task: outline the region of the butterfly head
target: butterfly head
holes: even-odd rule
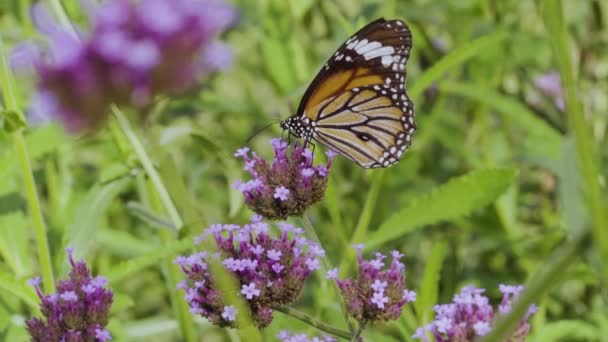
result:
[[[303,118],[294,115],[280,122],[280,124],[283,129],[288,131],[297,138],[309,139],[313,136],[314,130],[314,123],[311,122],[309,118],[305,117]]]

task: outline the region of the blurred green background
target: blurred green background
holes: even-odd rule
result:
[[[411,150],[392,169],[365,171],[342,157],[335,162],[326,199],[307,213],[334,264],[352,265],[351,241],[365,239],[372,252],[398,249],[406,254],[408,287],[418,292],[418,303],[409,306],[399,321],[372,327],[365,335],[370,341],[408,341],[416,327],[429,322],[433,303],[446,303],[464,285],[471,283],[487,288],[492,299],[499,300],[498,283],[524,283],[537,272],[569,234],[574,234],[593,223],[580,190],[587,180],[576,167],[579,143],[570,132],[567,114],[556,106],[554,99],[535,86],[535,78],[560,69],[546,22],[552,20],[542,1],[520,0],[235,0],[241,19],[224,37],[236,52],[233,68],[216,74],[181,99],[162,99],[154,112],[141,122],[145,144],[187,225],[171,243],[163,242],[158,233],[168,229],[148,212],[162,212],[130,147],[108,129],[82,137],[69,137],[56,125],[31,126],[26,137],[43,206],[57,278],[64,278],[68,269],[63,248],[70,244],[98,273],[109,277],[116,296],[110,328],[118,341],[178,341],[178,325],[170,303],[171,296],[183,294],[166,285],[166,265],[178,254],[191,252],[192,238],[212,223],[244,223],[251,214],[230,184],[244,174],[231,154],[261,127],[292,115],[304,90],[322,64],[349,35],[374,18],[402,18],[412,28],[414,45],[405,80],[415,105],[418,128]],[[0,340],[17,341],[27,339],[23,323],[34,311],[32,302],[37,300],[24,281],[38,273],[34,236],[10,133],[0,132]],[[591,248],[584,248],[547,293],[535,300],[541,310],[533,317],[531,341],[605,341],[608,335],[608,310],[596,267],[602,263]],[[608,118],[608,2],[602,0],[563,1],[567,32],[580,110],[591,127],[587,135],[599,153],[593,160],[601,168],[606,166],[606,125]],[[338,303],[323,276],[309,278],[297,308],[343,329]],[[29,0],[1,0],[0,5],[0,34],[9,47],[22,40],[38,37],[28,16]],[[314,329],[278,312],[264,335],[270,342],[280,329],[314,333]],[[200,341],[239,341],[238,335],[196,319],[196,331]],[[253,149],[270,158],[272,154],[268,139],[282,134],[278,124],[260,133],[250,143]],[[62,1],[72,19],[86,27],[86,19],[76,1]],[[19,104],[26,108],[33,83],[26,79],[19,79]],[[596,183],[605,199],[605,178],[601,174]]]

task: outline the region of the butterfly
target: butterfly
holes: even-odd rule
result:
[[[305,145],[314,140],[345,156],[365,168],[388,167],[397,163],[411,144],[412,136],[416,129],[413,104],[407,94],[404,82],[406,74],[405,66],[410,54],[412,43],[411,31],[402,20],[386,20],[382,18],[368,24],[343,43],[316,76],[304,94],[296,114],[282,121],[281,127],[297,138],[303,138]]]

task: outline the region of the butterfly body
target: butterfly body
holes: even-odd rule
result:
[[[379,19],[365,26],[345,42],[322,68],[305,93],[296,114],[281,122],[281,127],[288,130],[291,134],[308,142],[315,140],[366,168],[387,167],[395,164],[411,144],[411,140],[416,128],[414,117],[413,104],[407,95],[405,84],[405,67],[412,44],[410,31],[402,21]]]

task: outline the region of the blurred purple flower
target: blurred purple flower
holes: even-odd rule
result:
[[[560,80],[560,74],[556,71],[552,71],[538,76],[534,79],[534,83],[537,88],[547,96],[552,98],[556,106],[560,111],[564,111],[565,108]]]
[[[482,295],[485,289],[479,289],[469,285],[462,289],[460,293],[455,295],[452,303],[436,305],[434,309],[436,314],[435,320],[425,327],[419,328],[413,337],[428,342],[427,332],[431,333],[437,342],[461,342],[474,341],[477,337],[486,335],[491,331],[494,320],[498,314],[507,314],[511,308],[511,304],[523,290],[523,286],[500,285],[499,290],[504,295],[496,313],[486,297]],[[529,331],[528,319],[536,310],[536,305],[531,305],[518,327],[511,335],[507,341],[511,342],[523,342]]]
[[[41,59],[31,47],[29,42],[17,47],[12,60],[14,66],[19,67],[26,62],[34,62],[39,76],[39,92],[51,97],[53,101],[39,102],[33,111],[40,112],[62,121],[68,130],[77,131],[96,127],[106,118],[112,104],[139,108],[149,105],[157,94],[174,95],[183,93],[202,77],[228,65],[231,60],[231,51],[227,46],[216,42],[215,38],[235,20],[235,10],[221,0],[111,0],[90,10],[92,26],[91,32],[78,37],[59,26],[45,7],[41,5],[33,6],[32,15],[40,31],[48,36],[48,53]]]
[[[333,342],[338,341],[334,338],[329,336],[318,337],[314,337],[310,338],[305,334],[292,334],[285,330],[281,330],[277,336],[278,339],[283,342]]]
[[[280,224],[282,233],[280,237],[275,238],[270,236],[268,226],[259,215],[254,215],[250,223],[243,226],[233,225],[212,225],[197,241],[213,236],[220,250],[219,260],[224,267],[236,276],[239,281],[240,293],[249,305],[255,321],[259,327],[266,327],[272,320],[272,306],[291,304],[296,300],[306,279],[317,266],[321,248],[300,235],[302,230],[285,223]],[[186,291],[185,298],[192,312],[206,318],[215,325],[235,327],[237,312],[223,302],[221,289],[216,288],[214,279],[207,269],[209,256],[204,252],[178,257],[176,261],[182,268],[188,279],[179,286]]]
[[[360,322],[372,322],[394,320],[400,318],[404,304],[415,301],[415,293],[406,289],[405,269],[405,265],[399,261],[402,254],[398,253],[392,253],[393,259],[388,269],[382,270],[386,256],[380,253],[376,253],[376,258],[371,260],[362,260],[362,245],[356,245],[359,267],[359,278],[339,280],[337,276],[337,269],[327,273],[327,279],[335,279],[346,302],[348,314]]]
[[[105,328],[108,322],[110,309],[113,299],[113,294],[111,290],[105,288],[107,281],[102,277],[92,278],[85,261],[75,262],[70,247],[67,251],[72,270],[69,275],[69,279],[57,282],[57,294],[43,295],[39,285],[40,281],[39,276],[27,282],[34,287],[41,301],[41,311],[45,319],[37,318],[32,318],[25,323],[33,341],[47,342],[64,341],[107,341],[111,339],[111,335]]]
[[[328,179],[327,175],[336,153],[329,151],[327,164],[313,165],[313,158],[312,151],[300,146],[296,145],[290,150],[286,141],[277,138],[270,140],[274,148],[275,157],[270,164],[254,152],[249,156],[249,148],[245,147],[237,150],[233,156],[245,159],[245,169],[253,178],[246,182],[238,181],[235,185],[243,194],[248,207],[255,212],[269,219],[285,219],[291,215],[299,216],[309,207],[322,199],[326,189]]]

